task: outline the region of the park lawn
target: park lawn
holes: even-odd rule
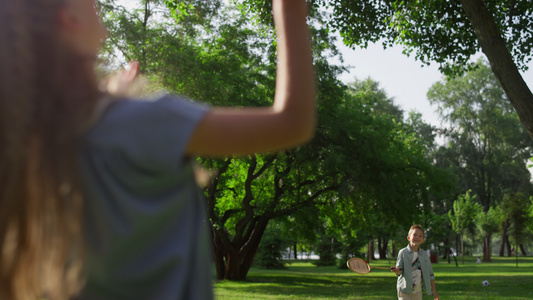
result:
[[[368,275],[360,275],[348,270],[341,270],[335,267],[317,267],[308,262],[293,262],[284,270],[269,270],[254,268],[250,270],[246,281],[240,282],[223,281],[215,283],[215,300],[252,299],[397,299],[396,292],[396,276],[387,270],[373,269]],[[436,278],[436,284],[440,299],[463,299],[467,300],[476,299],[504,299],[511,300],[533,299],[533,257],[519,257],[517,268],[515,258],[492,257],[493,262],[476,264],[473,257],[465,258],[465,264],[461,265],[461,259],[459,256],[457,268],[453,260],[449,265],[445,260],[433,265]],[[394,260],[379,260],[371,263],[371,265],[387,267],[395,264]],[[487,288],[481,285],[482,280],[488,280],[490,284]],[[434,299],[433,297],[424,295],[424,300]]]

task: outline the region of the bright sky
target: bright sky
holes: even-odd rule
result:
[[[368,77],[380,83],[380,87],[385,90],[388,96],[394,99],[394,103],[399,106],[406,112],[414,110],[421,113],[425,122],[438,126],[441,124],[436,113],[435,114],[436,107],[430,105],[426,97],[426,93],[434,83],[443,79],[436,64],[422,67],[422,63],[415,60],[413,56],[408,57],[402,53],[402,48],[398,46],[384,50],[380,44],[372,44],[366,49],[352,50],[343,45],[339,45],[343,54],[345,65],[353,66],[349,73],[346,73],[340,77],[343,82],[348,83],[355,78],[362,80]],[[529,70],[523,74],[524,79],[530,88],[533,88],[533,62],[529,64]]]

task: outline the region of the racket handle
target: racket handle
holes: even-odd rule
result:
[[[387,270],[391,270],[391,268],[385,267],[377,267],[373,266],[370,268],[382,269]]]

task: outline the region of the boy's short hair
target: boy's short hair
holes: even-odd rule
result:
[[[409,229],[408,235],[410,235],[412,231],[416,230],[417,229],[421,230],[424,235],[425,235],[425,233],[423,227],[420,225],[416,224],[416,225],[411,226],[410,231]]]

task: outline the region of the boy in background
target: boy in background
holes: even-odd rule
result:
[[[439,300],[434,281],[435,279],[431,263],[427,252],[419,247],[425,241],[423,228],[419,225],[413,225],[410,229],[407,238],[410,244],[399,251],[396,266],[391,268],[391,271],[396,273],[398,277],[397,284],[398,300],[422,300],[422,288],[424,287],[428,295],[433,294],[435,300]]]

